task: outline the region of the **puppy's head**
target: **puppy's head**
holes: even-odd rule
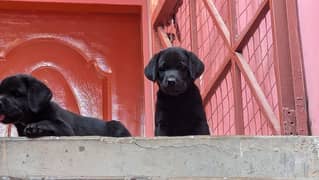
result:
[[[191,83],[203,73],[204,69],[204,65],[198,57],[193,53],[182,48],[175,47],[171,47],[163,50],[156,54],[152,57],[149,63],[145,68],[144,73],[146,77],[150,80],[158,83],[160,90],[166,94],[173,96],[179,95],[185,92],[188,88]]]
[[[36,114],[40,112],[42,108],[46,107],[49,103],[52,97],[52,93],[48,87],[45,84],[29,75],[20,74],[18,75],[10,76],[6,78],[1,82],[0,87],[0,122],[5,124],[12,123],[28,123],[32,122]]]

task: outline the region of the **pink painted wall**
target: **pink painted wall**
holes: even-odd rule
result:
[[[319,0],[298,0],[298,6],[300,26],[301,37],[303,53],[306,82],[307,94],[308,98],[309,116],[311,123],[311,129],[313,135],[319,135],[319,48],[318,44],[319,40],[319,25],[316,19],[319,17],[319,13],[318,9],[319,5]]]

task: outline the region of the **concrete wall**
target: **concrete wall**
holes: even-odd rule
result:
[[[42,138],[33,140],[21,138],[0,138],[0,176],[23,177],[116,177],[142,176],[163,177],[260,177],[300,178],[308,177],[319,180],[319,137],[209,137],[157,138],[150,139],[142,138],[121,138],[117,139],[111,138],[89,137],[75,138]]]
[[[319,135],[319,79],[318,81],[319,73],[318,69],[319,67],[319,50],[318,46],[319,38],[318,31],[319,33],[319,25],[315,19],[319,17],[319,10],[318,12],[319,4],[319,0],[298,0],[299,19],[300,23],[300,29],[302,45],[306,82],[307,93],[308,97],[309,113],[309,117],[312,123],[311,128],[313,135]]]

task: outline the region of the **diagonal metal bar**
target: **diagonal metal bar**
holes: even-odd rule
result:
[[[222,16],[219,13],[217,9],[212,0],[203,0],[204,4],[206,7],[210,15],[213,19],[214,23],[215,23],[217,28],[220,33],[220,34],[228,46],[229,45],[231,44],[230,33],[230,32],[227,27],[223,20]]]
[[[264,0],[261,4],[257,10],[255,15],[246,26],[237,39],[234,44],[232,49],[235,51],[241,52],[244,47],[248,42],[251,36],[256,30],[257,29],[264,18],[269,10],[270,9],[269,0]]]
[[[235,60],[248,84],[254,95],[256,100],[260,106],[263,113],[266,117],[272,124],[276,134],[279,135],[281,131],[280,126],[280,124],[277,118],[268,102],[268,101],[263,92],[254,74],[249,65],[241,53],[235,52],[234,55]]]
[[[164,6],[165,0],[158,0],[157,4],[152,14],[151,21],[152,28],[154,26],[155,22],[159,16],[159,15],[162,10]]]
[[[205,88],[202,94],[204,100],[203,101],[205,105],[208,101],[207,99],[210,97],[210,92],[215,91],[213,90],[217,87],[214,86],[217,82],[223,73],[224,72],[227,70],[227,67],[230,61],[230,56],[227,56],[219,66],[216,71],[214,75],[210,80],[208,83],[207,88]]]
[[[158,28],[157,26],[157,32],[161,43],[164,47],[165,48],[172,47],[172,44],[166,34],[166,33],[163,28],[159,26]]]
[[[266,97],[261,88],[254,74],[246,60],[243,55],[237,52],[232,48],[230,38],[230,32],[227,27],[215,6],[212,0],[205,0],[203,1],[213,20],[217,29],[224,40],[224,42],[228,48],[231,53],[233,53],[233,58],[235,58],[235,61],[249,86],[256,100],[260,107],[263,114],[271,123],[275,132],[275,134],[280,134],[280,123],[268,102]],[[269,0],[265,0],[265,2]]]

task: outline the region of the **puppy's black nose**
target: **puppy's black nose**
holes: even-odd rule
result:
[[[174,78],[168,78],[167,81],[168,86],[174,86],[176,83],[176,79]]]

